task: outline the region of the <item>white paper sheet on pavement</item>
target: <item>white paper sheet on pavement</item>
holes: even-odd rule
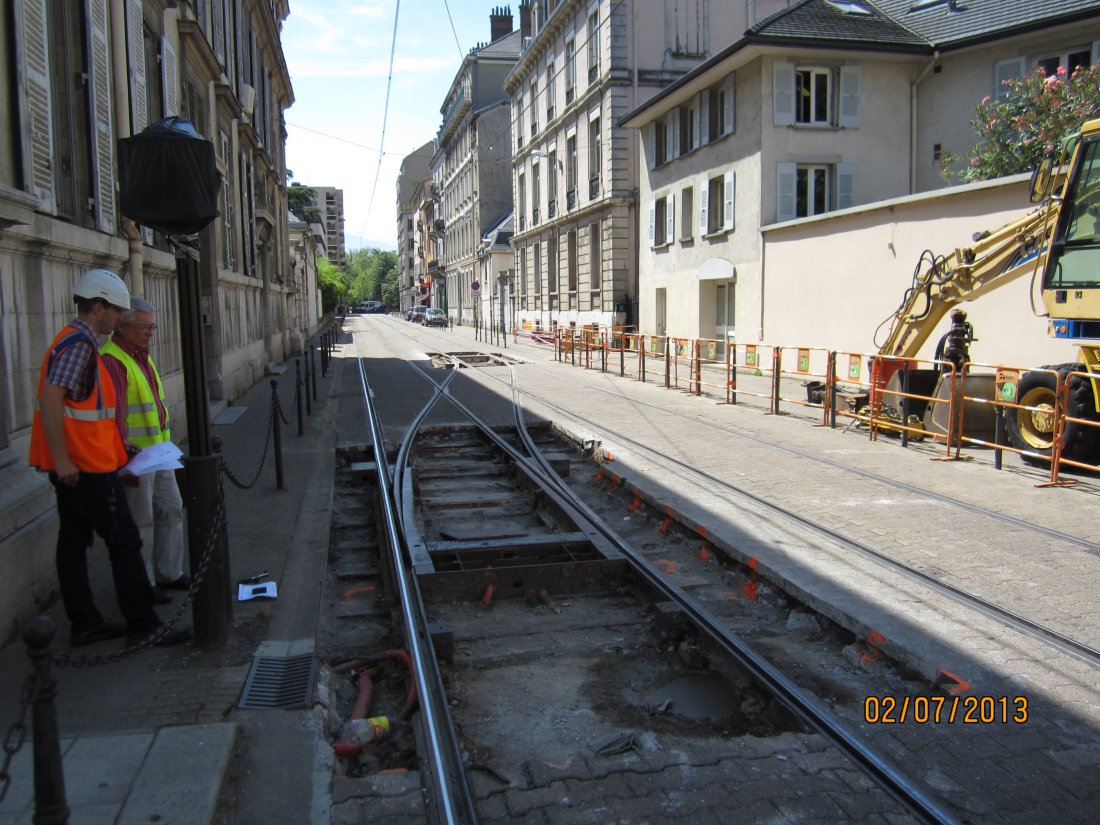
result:
[[[142,475],[162,470],[179,469],[183,466],[179,459],[183,453],[172,441],[166,441],[143,449],[131,458],[127,465],[119,471],[123,474]]]

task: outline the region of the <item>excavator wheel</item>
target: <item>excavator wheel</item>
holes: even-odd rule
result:
[[[1052,452],[1054,433],[1054,413],[1056,398],[1056,380],[1052,372],[1025,372],[1019,382],[1017,404],[1032,409],[1008,409],[1005,420],[1010,443],[1016,448],[1049,457]],[[1067,421],[1064,440],[1063,457],[1092,464],[1100,460],[1100,428]],[[1066,413],[1071,417],[1100,422],[1100,417],[1097,413],[1091,381],[1071,376]],[[1066,380],[1069,373],[1086,370],[1083,364],[1050,365],[1044,369],[1057,370],[1062,381]],[[1023,455],[1024,462],[1039,465],[1047,464],[1041,459]]]

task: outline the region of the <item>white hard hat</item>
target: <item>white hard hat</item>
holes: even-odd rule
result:
[[[130,307],[130,296],[127,286],[118,275],[106,269],[97,268],[86,271],[81,277],[73,289],[73,297],[88,299],[101,299],[114,306],[125,309]]]

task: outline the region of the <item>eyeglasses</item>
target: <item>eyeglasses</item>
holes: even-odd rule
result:
[[[147,331],[150,332],[157,330],[158,326],[156,323],[147,324],[143,323],[128,323],[127,326],[137,329],[143,332]]]

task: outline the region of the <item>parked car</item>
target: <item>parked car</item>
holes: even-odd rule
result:
[[[423,317],[423,324],[426,326],[433,326],[446,327],[449,323],[446,315],[442,309],[428,307]]]
[[[415,322],[419,322],[423,321],[427,308],[423,306],[417,306],[410,308],[407,316],[408,320]]]

